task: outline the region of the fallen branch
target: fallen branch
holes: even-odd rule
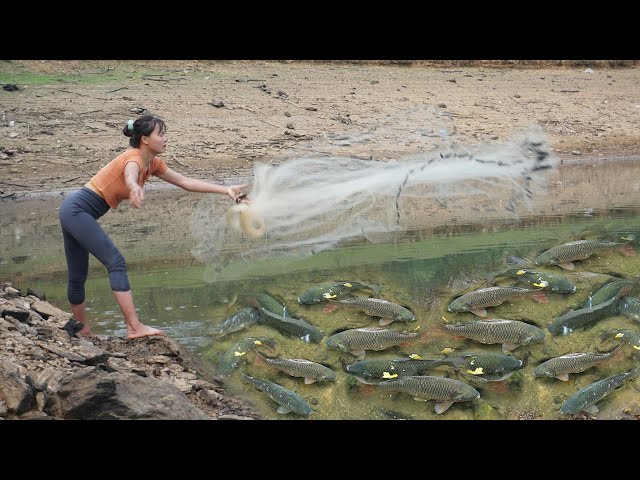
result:
[[[127,89],[129,87],[121,87],[119,88],[118,88],[114,90],[106,92],[107,93],[114,93],[121,90]]]

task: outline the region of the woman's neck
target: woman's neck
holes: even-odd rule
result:
[[[155,156],[155,152],[152,151],[146,147],[141,145],[138,149],[140,152],[143,159],[144,164],[147,168],[150,165],[156,155]]]

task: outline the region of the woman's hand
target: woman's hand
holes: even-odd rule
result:
[[[250,203],[246,193],[242,193],[242,189],[248,187],[248,184],[243,184],[241,185],[237,185],[229,186],[226,191],[227,195],[233,199],[237,203]]]
[[[130,189],[129,198],[130,202],[134,208],[140,208],[144,199],[144,190],[140,186],[136,184]]]

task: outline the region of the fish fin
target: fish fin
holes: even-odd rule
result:
[[[618,251],[624,255],[627,256],[631,257],[632,256],[636,256],[636,251],[630,245],[626,245],[626,246],[619,248]]]
[[[363,350],[350,350],[350,354],[351,353],[357,357],[364,357],[366,354],[367,353]]]
[[[567,373],[562,373],[564,374],[560,374],[555,377],[556,378],[560,380],[565,382],[569,381],[569,377]]]
[[[424,402],[428,400],[423,398],[418,397],[414,397],[412,398],[416,401],[422,401]]]
[[[336,303],[332,303],[323,307],[322,311],[324,312],[322,313],[331,313],[338,309],[339,307],[340,306]]]
[[[453,401],[446,401],[444,402],[437,402],[435,405],[435,413],[440,415],[450,408],[450,406],[455,402]]]
[[[556,264],[560,267],[567,270],[574,270],[575,268],[575,264],[572,262],[568,262],[564,263]]]
[[[599,412],[599,408],[594,404],[595,405],[590,405],[590,406],[584,409],[584,411],[590,414],[595,414]]]
[[[549,300],[545,293],[537,293],[536,294],[532,294],[531,297],[536,302],[545,304],[549,303]]]
[[[235,304],[238,298],[238,294],[236,293],[234,294],[233,294],[231,299],[230,300],[228,306],[227,304],[227,308],[229,308]]]
[[[504,353],[508,353],[512,351],[518,347],[520,345],[509,342],[503,343],[502,348],[502,349]]]
[[[283,406],[279,406],[276,411],[280,414],[286,414],[290,412],[290,411],[287,407]]]
[[[470,310],[470,312],[478,316],[482,317],[486,317],[487,315],[487,310],[483,308],[480,308],[476,309]]]
[[[395,320],[392,318],[380,318],[379,323],[380,326],[385,326],[393,322]]]
[[[360,391],[361,395],[365,396],[369,396],[373,394],[375,392],[376,388],[375,389],[375,384],[366,382],[363,380],[361,380]]]
[[[312,384],[316,382],[318,380],[311,378],[305,377],[304,379],[304,383],[307,384]]]

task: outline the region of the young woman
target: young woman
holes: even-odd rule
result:
[[[157,155],[166,151],[167,143],[164,121],[157,116],[145,115],[134,121],[129,120],[123,130],[129,141],[131,147],[103,167],[83,188],[64,199],[60,207],[59,214],[63,234],[65,251],[68,267],[68,286],[67,293],[71,306],[73,317],[85,326],[79,333],[85,335],[92,335],[86,315],[85,288],[88,271],[89,252],[95,256],[108,270],[110,283],[113,294],[125,318],[129,339],[155,335],[164,335],[163,331],[144,325],[137,316],[127,275],[125,259],[96,221],[111,208],[116,208],[124,200],[129,200],[134,208],[141,208],[144,198],[143,186],[151,174],[188,191],[225,194],[235,201],[249,202],[240,190],[247,185],[222,186],[186,177],[172,170]]]

